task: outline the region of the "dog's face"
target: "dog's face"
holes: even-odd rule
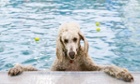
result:
[[[67,56],[72,60],[74,60],[76,58],[77,52],[80,46],[80,37],[78,33],[74,31],[66,31],[68,32],[64,32],[61,37],[61,39],[62,43],[65,48]]]

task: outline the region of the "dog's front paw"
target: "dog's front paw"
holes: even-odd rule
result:
[[[127,71],[129,70],[126,70],[126,69],[115,66],[108,66],[104,68],[104,72],[105,72],[110,75],[116,78],[121,79],[127,82],[131,82],[135,80],[134,79],[132,75]]]
[[[134,79],[132,75],[130,75],[132,74],[127,71],[123,71],[119,73],[118,73],[117,77],[120,79],[121,79],[127,82],[131,82],[135,80]]]
[[[8,71],[8,75],[13,76],[15,76],[21,74],[23,71],[22,67],[18,66],[13,68],[12,68]]]

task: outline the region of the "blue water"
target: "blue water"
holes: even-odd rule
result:
[[[5,71],[14,66],[15,63],[20,63],[26,65],[32,65],[40,69],[49,69],[51,65],[56,57],[55,53],[56,41],[58,26],[62,23],[71,21],[75,21],[79,23],[81,27],[81,31],[83,32],[86,37],[88,41],[90,46],[89,51],[89,55],[93,58],[96,63],[104,65],[105,64],[114,64],[118,66],[126,68],[132,71],[140,71],[140,11],[140,0],[1,0],[0,3],[0,70]],[[97,32],[95,23],[99,21],[101,25],[98,27],[101,28],[101,32]],[[35,37],[39,37],[40,41],[35,43],[34,39]]]

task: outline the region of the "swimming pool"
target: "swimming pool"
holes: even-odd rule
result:
[[[140,69],[140,11],[140,0],[0,0],[0,70],[5,71],[12,67],[16,63],[20,63],[26,65],[30,64],[40,69],[49,69],[55,58],[55,53],[56,41],[58,26],[62,23],[71,21],[75,21],[79,23],[81,27],[81,31],[85,34],[90,46],[89,51],[89,55],[93,58],[96,63],[101,64],[114,64],[123,67],[127,68],[132,71],[139,71]],[[101,31],[99,32],[96,31],[97,26],[95,24],[96,22],[100,22],[100,27]],[[34,40],[35,37],[39,37],[41,41],[35,42]]]

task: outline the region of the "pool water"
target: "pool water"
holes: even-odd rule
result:
[[[88,41],[90,46],[89,50],[89,54],[94,60],[98,64],[106,65],[110,64],[114,64],[118,66],[126,68],[132,71],[140,71],[140,11],[140,0],[0,0],[0,70],[5,71],[14,66],[15,63],[20,63],[24,65],[32,65],[40,69],[50,69],[51,65],[56,57],[55,50],[56,44],[56,40],[58,28],[61,23],[72,21],[79,23],[81,27],[81,31],[83,32],[86,37]],[[39,37],[40,41],[37,42],[33,40],[35,37]],[[94,24],[97,22],[101,23],[99,27]],[[96,32],[96,28],[100,28],[101,30],[100,32]]]

